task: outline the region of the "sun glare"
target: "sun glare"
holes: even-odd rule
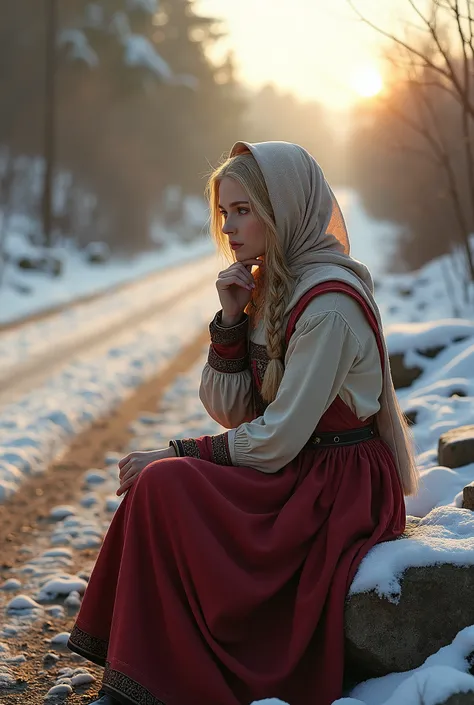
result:
[[[383,81],[380,73],[375,66],[368,66],[357,69],[353,74],[352,79],[352,86],[359,96],[367,98],[373,97],[380,93],[383,88]]]

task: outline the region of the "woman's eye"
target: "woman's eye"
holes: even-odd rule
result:
[[[239,214],[242,215],[248,213],[249,211],[248,209],[244,207],[240,207],[238,210]]]
[[[221,211],[220,214],[224,219],[226,218],[227,214],[226,212]]]

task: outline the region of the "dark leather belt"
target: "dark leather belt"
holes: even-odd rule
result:
[[[369,425],[358,429],[349,430],[332,433],[325,432],[323,433],[316,432],[312,435],[307,444],[307,447],[315,448],[333,446],[342,446],[351,445],[375,438],[377,435],[373,426]]]

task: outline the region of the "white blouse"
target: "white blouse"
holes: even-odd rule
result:
[[[206,363],[201,378],[200,399],[211,417],[225,427],[231,429],[228,434],[229,450],[234,465],[253,467],[263,472],[275,472],[294,459],[309,439],[323,414],[338,394],[362,422],[378,411],[383,382],[380,358],[375,336],[359,304],[351,297],[341,292],[320,294],[310,302],[299,318],[285,354],[285,372],[275,400],[267,406],[263,415],[253,419],[252,373],[249,368],[239,372],[219,372]],[[250,333],[250,340],[258,344],[265,344],[264,328],[262,323]]]

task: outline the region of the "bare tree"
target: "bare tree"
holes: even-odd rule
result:
[[[411,88],[417,108],[415,114],[392,104],[391,109],[404,124],[423,138],[426,152],[423,156],[430,158],[444,176],[458,227],[458,234],[464,249],[469,281],[474,281],[474,260],[470,245],[470,235],[474,221],[474,150],[472,142],[472,125],[474,118],[474,0],[432,0],[427,12],[419,8],[427,6],[419,0],[406,0],[406,4],[416,16],[416,24],[406,22],[404,34],[388,31],[368,19],[357,6],[357,0],[346,0],[362,22],[390,40],[391,50],[388,57],[397,74],[397,78]],[[438,100],[435,105],[434,96],[440,90],[450,102],[451,106],[455,105],[460,123],[461,144],[464,166],[461,175],[455,163],[446,126],[437,111]]]

